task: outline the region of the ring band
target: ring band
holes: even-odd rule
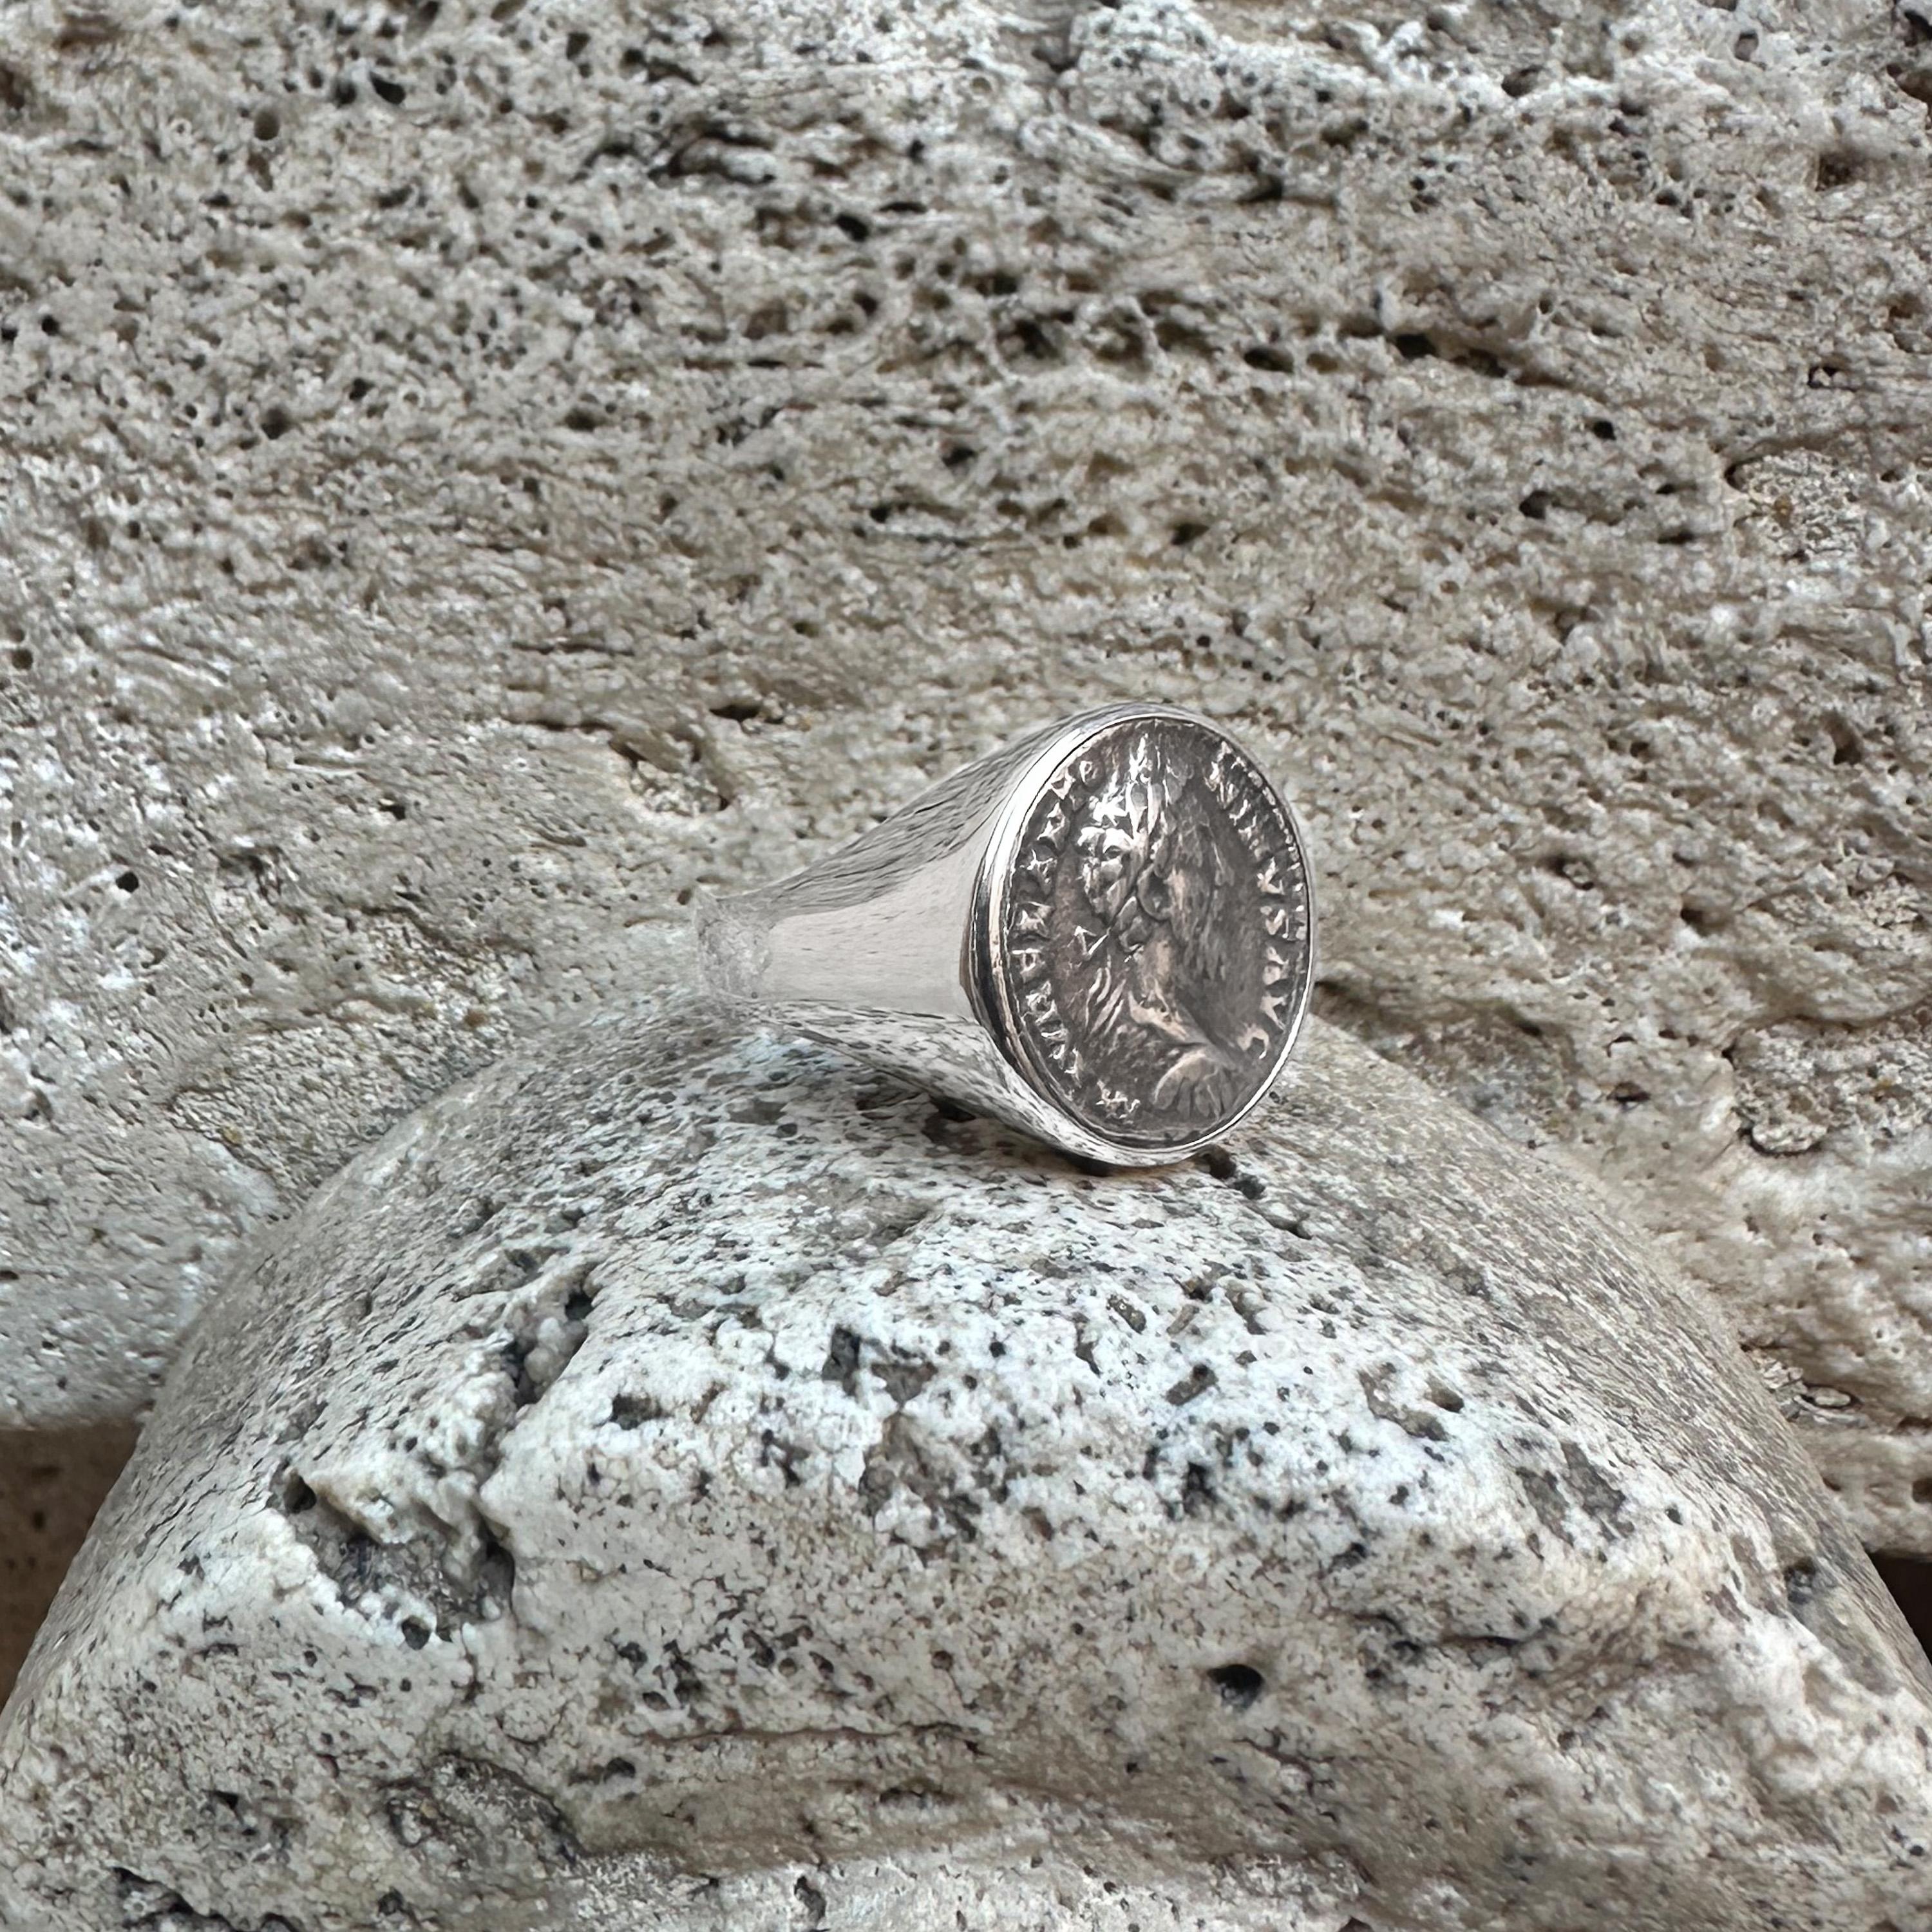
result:
[[[1292,808],[1255,760],[1216,724],[1170,706],[1114,705],[1039,728],[949,777],[826,860],[759,890],[701,903],[696,911],[700,970],[708,991],[742,1015],[829,1043],[1080,1156],[1119,1166],[1170,1162],[1222,1137],[1262,1100],[1294,1046],[1313,982],[1316,923],[1306,847]]]

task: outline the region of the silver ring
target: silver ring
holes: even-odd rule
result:
[[[1219,1140],[1262,1102],[1296,1043],[1314,980],[1316,919],[1306,846],[1292,808],[1251,755],[1216,724],[1174,706],[1124,704],[1085,712],[1033,730],[943,781],[836,854],[766,888],[700,904],[696,914],[701,975],[711,994],[743,1016],[828,1043],[1079,1156],[1117,1166],[1171,1162]]]

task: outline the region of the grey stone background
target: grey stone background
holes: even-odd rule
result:
[[[139,1412],[189,1318],[248,1240],[401,1112],[527,1033],[679,968],[692,891],[786,870],[1040,714],[1125,694],[1199,705],[1247,734],[1306,808],[1324,893],[1324,1011],[1514,1135],[1594,1172],[1712,1288],[1873,1547],[1932,1551],[1932,1124],[1928,1124],[1932,324],[1927,210],[1932,28],[1921,4],[1774,4],[965,6],[161,4],[34,0],[0,22],[0,1423],[76,1426]]]
[[[0,1926],[22,1932],[1573,1932],[1594,1923],[1685,1932],[1907,1932],[1932,1918],[1932,1671],[1800,1448],[1714,1314],[1588,1185],[1514,1146],[1336,1029],[1315,1022],[1298,1074],[1228,1146],[1168,1168],[1101,1175],[816,1047],[734,1034],[686,1002],[610,1001],[586,1025],[550,1030],[410,1115],[281,1223],[212,1303],[0,1720]]]

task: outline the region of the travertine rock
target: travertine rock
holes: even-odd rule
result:
[[[1330,1011],[1525,1140],[1567,1147],[1716,1288],[1874,1544],[1932,1552],[1932,1354],[1925,1264],[1932,1160],[1918,1044],[1932,1004],[1927,688],[1932,360],[1924,0],[1363,5],[1346,13],[1288,1],[856,8],[817,0],[706,0],[688,8],[49,0],[10,10],[0,55],[0,1418],[30,1422],[132,1410],[236,1245],[412,1102],[545,1023],[657,970],[692,885],[774,874],[1038,716],[1123,693],[1202,704],[1252,736],[1299,794],[1324,869]]]
[[[1098,1176],[806,1048],[717,1041],[680,1006],[548,1040],[417,1114],[315,1196],[214,1305],[0,1720],[0,1922],[49,1932],[135,1924],[639,1928],[1907,1928],[1932,1913],[1932,1675],[1772,1404],[1714,1320],[1571,1182],[1324,1027],[1288,1092],[1227,1148],[1178,1170]]]

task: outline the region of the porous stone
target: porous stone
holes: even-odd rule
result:
[[[1715,1320],[1580,1186],[1323,1025],[1286,1094],[1202,1161],[1154,1173],[1095,1174],[812,1048],[725,1039],[679,1005],[548,1039],[409,1118],[275,1234],[199,1328],[0,1720],[0,1923],[55,1932],[117,1926],[704,1928],[877,1925],[906,1932],[1184,1925],[1229,1932],[1668,1926],[1675,1932],[1917,1926],[1932,1912],[1932,1673],[1770,1400]]]
[[[664,964],[692,887],[774,874],[1042,713],[1124,694],[1199,705],[1252,737],[1306,807],[1324,887],[1328,1010],[1526,1142],[1565,1148],[1712,1287],[1874,1546],[1932,1552],[1931,1150],[1919,1047],[1932,997],[1926,584],[1932,562],[1928,23],[1922,0],[1587,0],[1324,9],[1299,0],[854,8],[824,0],[705,0],[690,7],[50,1],[11,9],[0,57],[0,397],[7,541],[1,560],[0,1419],[34,1423],[134,1411],[237,1246],[408,1106],[496,1052]]]

